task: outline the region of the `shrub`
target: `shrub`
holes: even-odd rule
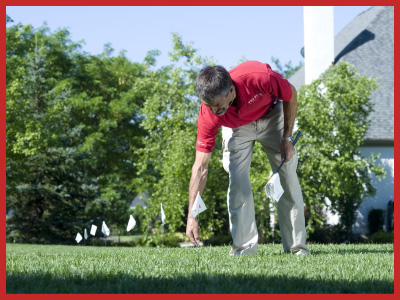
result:
[[[376,232],[375,232],[372,239],[374,243],[394,243],[394,233],[390,232],[378,231]]]
[[[179,243],[184,241],[183,237],[182,239],[182,234],[178,233],[166,233],[163,235],[157,231],[156,230],[155,234],[144,234],[139,242],[140,247],[141,246],[154,247],[160,246],[169,247],[180,247]]]
[[[371,209],[368,215],[368,226],[369,232],[371,235],[378,231],[383,230],[384,220],[384,210],[380,209]]]
[[[209,239],[204,241],[204,245],[206,246],[210,245],[211,246],[216,246],[231,245],[232,243],[232,239],[230,235],[214,235]]]
[[[320,227],[313,229],[315,230],[309,233],[308,242],[323,243],[335,243],[333,244],[341,243],[345,242],[347,239],[347,234],[345,229],[340,224],[336,225],[330,225],[326,224],[324,227]]]

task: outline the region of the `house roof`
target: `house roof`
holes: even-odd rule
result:
[[[335,36],[335,62],[344,61],[353,64],[357,69],[359,73],[368,77],[378,79],[379,88],[372,93],[371,100],[374,105],[374,112],[370,114],[371,125],[365,137],[365,143],[388,142],[393,143],[394,139],[394,8],[391,6],[374,6],[355,17],[348,25]],[[305,72],[304,66],[290,77],[289,81],[298,89],[305,84]]]
[[[146,209],[147,208],[148,208],[147,202],[148,198],[148,196],[146,192],[143,192],[143,193],[136,195],[134,199],[132,201],[129,208],[132,209],[133,209],[138,205],[139,205]]]

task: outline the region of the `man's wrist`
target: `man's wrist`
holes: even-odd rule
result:
[[[286,141],[293,142],[294,138],[293,135],[287,136],[283,135],[281,138],[281,141]]]

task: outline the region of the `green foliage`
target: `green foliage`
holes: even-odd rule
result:
[[[84,209],[86,205],[95,199],[98,195],[98,187],[95,181],[89,178],[84,172],[77,170],[76,165],[82,158],[71,149],[55,148],[50,148],[41,154],[27,157],[24,164],[24,181],[15,186],[13,191],[8,191],[7,201],[15,213],[7,221],[7,229],[14,237],[14,241],[42,243],[57,242],[73,240],[77,232],[81,230],[85,221]],[[21,176],[16,172],[12,172],[13,176]]]
[[[327,198],[332,202],[332,211],[340,213],[341,223],[350,237],[355,217],[355,213],[363,198],[374,194],[375,190],[371,183],[370,173],[374,173],[378,177],[384,176],[384,171],[382,167],[374,165],[375,161],[378,156],[372,155],[368,158],[362,157],[358,148],[362,145],[365,134],[370,124],[368,117],[373,108],[369,98],[372,92],[377,86],[376,81],[360,76],[349,63],[339,62],[336,66],[332,66],[316,80],[310,84],[301,88],[298,95],[298,125],[304,135],[301,142],[296,147],[300,157],[298,172],[299,178],[308,212],[308,229],[310,230],[323,224],[324,219],[321,213],[323,204]]]
[[[300,69],[303,65],[303,64],[301,61],[297,66],[293,66],[291,61],[288,62],[283,66],[278,58],[271,57],[271,60],[274,67],[273,68],[274,70],[278,72],[285,78],[289,78]]]
[[[373,238],[372,239],[374,243],[394,243],[394,233],[392,232],[384,232],[383,230],[379,230],[373,234]]]
[[[11,17],[9,17],[6,13],[6,24],[14,22]]]
[[[180,243],[184,241],[184,238],[182,233],[170,233],[162,234],[161,230],[157,230],[154,234],[147,234],[143,235],[139,242],[140,247],[141,246],[150,247],[180,247]]]
[[[307,240],[308,243],[333,244],[338,244],[348,242],[348,238],[347,233],[340,224],[334,225],[324,224],[324,226],[319,226],[310,231]]]
[[[135,194],[135,188],[131,182],[136,173],[134,148],[140,147],[141,137],[145,132],[138,126],[141,119],[138,111],[145,98],[135,98],[132,93],[132,86],[145,69],[145,65],[130,62],[123,54],[111,58],[112,48],[107,44],[103,55],[93,56],[79,51],[82,46],[71,41],[67,30],[60,30],[52,33],[46,26],[36,29],[18,24],[7,28],[7,131],[7,209],[13,209],[15,215],[7,221],[10,230],[19,231],[23,241],[37,241],[38,236],[42,242],[69,240],[81,225],[99,218],[108,221],[116,227],[126,226],[129,205]]]
[[[79,152],[75,145],[81,134],[81,127],[70,126],[69,120],[71,109],[67,101],[71,94],[69,80],[65,78],[65,72],[57,68],[71,63],[66,54],[74,50],[75,46],[66,47],[66,32],[57,33],[52,37],[45,36],[46,28],[35,32],[29,27],[16,26],[7,28],[7,108],[7,207],[13,209],[14,215],[7,220],[8,230],[22,242],[48,242],[72,239],[83,222],[85,206],[99,194],[96,180],[89,177],[86,171],[85,155]],[[31,48],[25,49],[25,53],[18,51],[20,39],[24,43],[30,44]],[[62,47],[64,55],[53,54]],[[55,64],[54,68],[50,67],[51,62]]]
[[[214,235],[209,239],[204,241],[204,245],[207,246],[209,245],[214,246],[222,246],[231,245],[232,243],[232,238],[230,234],[230,233],[227,232],[226,234],[222,235]]]

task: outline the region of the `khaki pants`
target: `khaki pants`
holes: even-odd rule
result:
[[[230,227],[233,243],[230,255],[244,255],[257,253],[258,235],[255,219],[254,201],[250,179],[250,165],[255,141],[261,142],[273,170],[277,169],[281,161],[280,147],[281,137],[283,133],[283,108],[282,101],[279,101],[273,109],[260,119],[249,124],[234,129],[222,127],[223,147],[223,167],[229,174],[229,188],[227,194]],[[296,171],[298,160],[297,153],[289,162],[284,164],[279,173],[280,178],[284,193],[277,204],[279,223],[284,252],[296,252],[300,251],[310,253],[305,243],[306,235],[303,198]]]

